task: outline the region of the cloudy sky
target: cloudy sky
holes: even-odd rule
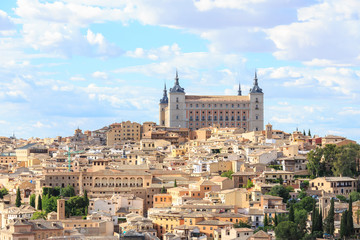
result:
[[[48,137],[72,135],[74,128],[94,130],[121,120],[144,121],[158,121],[158,103],[162,94],[163,84],[172,85],[176,67],[179,71],[180,82],[188,94],[235,94],[239,81],[246,95],[252,83],[254,69],[258,71],[259,83],[265,94],[265,121],[273,124],[274,128],[291,132],[297,128],[321,135],[331,134],[342,135],[360,141],[360,0],[336,0],[164,0],[18,0],[0,2],[0,135],[9,136],[14,132],[19,137]]]

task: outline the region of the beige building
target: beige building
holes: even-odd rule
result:
[[[184,89],[180,85],[178,75],[176,72],[175,82],[174,86],[170,89],[168,94],[165,86],[163,97],[160,101],[159,108],[160,108],[159,115],[160,126],[187,128],[194,130],[206,127],[213,126],[236,128],[241,128],[247,131],[262,131],[264,128],[264,110],[263,105],[264,101],[262,89],[258,85],[258,80],[255,72],[254,84],[248,95],[242,96],[240,85],[239,86],[238,94],[233,96],[204,96],[186,95]]]
[[[57,221],[35,220],[17,219],[7,225],[2,229],[0,231],[0,239],[13,240],[43,240],[47,239],[51,237],[57,237],[64,236],[64,228],[62,227],[62,223]]]
[[[332,193],[338,195],[349,195],[351,192],[356,191],[357,187],[357,180],[349,177],[320,177],[309,181],[311,182],[310,183],[309,187],[313,190],[322,190],[326,192],[327,193]]]
[[[125,140],[132,140],[139,141],[141,138],[141,126],[139,123],[127,121],[126,122],[116,123],[111,124],[110,127],[109,131],[107,133],[107,146],[113,146],[114,144],[118,144]]]

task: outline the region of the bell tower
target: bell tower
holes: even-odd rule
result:
[[[165,126],[172,127],[177,127],[186,128],[186,112],[185,93],[184,88],[180,87],[178,73],[176,70],[176,73],[174,86],[170,89],[169,93],[168,114],[168,122]]]

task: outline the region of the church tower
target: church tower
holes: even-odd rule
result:
[[[170,127],[178,127],[185,128],[187,127],[186,120],[186,114],[185,93],[184,88],[180,87],[178,73],[176,70],[175,82],[174,85],[169,91],[168,107],[168,111],[165,123],[165,126]]]
[[[163,96],[161,100],[160,98],[159,109],[159,125],[161,126],[165,126],[166,119],[165,121],[165,119],[167,110],[168,102],[168,98],[167,93],[166,84],[164,84]]]
[[[262,90],[259,86],[258,84],[258,80],[256,70],[254,79],[253,86],[250,90],[250,109],[249,113],[250,117],[249,122],[249,131],[260,131],[264,130],[264,106],[263,108],[264,102],[264,95]]]

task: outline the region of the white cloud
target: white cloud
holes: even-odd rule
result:
[[[127,51],[125,55],[131,57],[136,58],[146,58],[152,60],[161,60],[168,59],[175,56],[180,54],[180,50],[181,50],[177,43],[175,43],[170,46],[169,45],[165,45],[156,49],[145,50],[142,48],[137,48],[133,51]]]
[[[106,79],[108,78],[108,74],[104,72],[97,71],[93,73],[92,76],[94,78],[102,79]]]
[[[73,81],[85,81],[86,79],[84,77],[80,76],[74,76],[70,77],[70,80]]]
[[[358,43],[360,40],[360,24],[359,17],[360,2],[356,0],[348,0],[345,5],[342,1],[332,0],[325,0],[316,4],[306,7],[298,9],[298,20],[290,24],[280,25],[266,30],[269,37],[276,45],[278,49],[275,53],[275,56],[280,59],[287,59],[304,61],[308,64],[317,64],[324,65],[329,64],[333,65],[344,64],[355,64],[359,62],[360,47]]]

